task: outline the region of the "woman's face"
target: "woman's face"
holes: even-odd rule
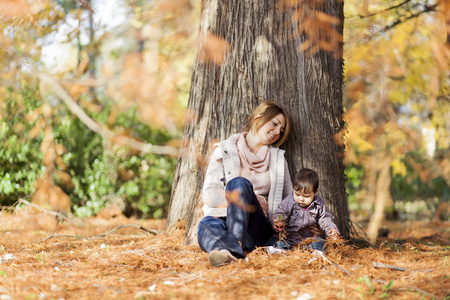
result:
[[[260,141],[263,145],[269,145],[273,144],[278,141],[285,129],[286,122],[285,118],[283,114],[278,114],[271,120],[266,123],[258,130],[257,135],[259,137]]]

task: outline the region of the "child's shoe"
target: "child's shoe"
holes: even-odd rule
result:
[[[273,254],[277,254],[277,253],[279,254],[287,252],[285,249],[276,248],[272,246],[267,247],[267,250],[266,250],[268,254],[272,255]]]

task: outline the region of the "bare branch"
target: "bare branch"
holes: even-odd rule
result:
[[[351,275],[351,272],[350,272],[344,268],[340,266],[336,263],[327,258],[324,254],[319,251],[317,252],[319,256],[327,262],[331,264],[342,271],[347,274],[347,276]]]
[[[165,155],[178,156],[178,148],[169,146],[163,146],[153,145],[149,143],[143,143],[127,136],[117,135],[101,124],[98,123],[89,116],[70,96],[55,79],[31,66],[29,66],[41,81],[46,83],[59,98],[68,106],[69,110],[73,113],[91,130],[110,140],[114,140],[115,137],[120,137],[121,141],[121,144],[125,144],[144,153],[151,153]]]
[[[386,26],[382,29],[378,31],[378,33],[385,32],[404,22],[418,17],[424,13],[437,11],[436,10],[437,6],[437,4],[433,5],[427,6],[424,6],[424,9],[403,19],[400,18],[391,24]]]
[[[58,235],[52,234],[46,238],[40,241],[39,244],[44,242],[52,238],[64,237],[68,237],[82,239],[89,239],[100,238],[104,237],[113,233],[119,229],[123,228],[132,227],[142,230],[151,234],[152,234],[156,235],[160,233],[159,231],[146,228],[142,226],[133,224],[129,224],[127,225],[122,225],[118,226],[110,231],[106,233],[92,236],[69,235]]]
[[[133,224],[129,224],[127,225],[122,225],[118,226],[112,230],[107,233],[95,235],[95,237],[103,237],[105,236],[113,233],[119,229],[123,228],[132,227],[142,230],[155,235],[159,234],[160,232],[156,230],[148,229],[142,226]]]
[[[418,17],[425,13],[431,12],[435,12],[437,9],[437,4],[429,5],[424,4],[421,10],[406,17],[404,16],[399,16],[397,20],[390,24],[385,26],[380,29],[376,31],[372,32],[365,37],[365,41],[371,40],[379,35],[384,32],[386,32],[407,21]],[[366,15],[353,15],[346,18],[360,17],[361,19],[378,15],[393,9],[397,9],[406,4],[410,2],[410,0],[407,0],[399,4],[378,12]],[[413,7],[418,7],[418,4],[414,4]],[[412,9],[405,8],[408,12]]]
[[[362,14],[352,15],[345,18],[349,19],[347,18],[353,18],[358,17],[361,19],[367,18],[378,15],[391,10],[396,9],[412,1],[410,0],[406,0],[396,5],[392,6],[389,7],[379,11],[363,15]]]
[[[392,289],[395,290],[401,291],[404,290],[410,290],[412,291],[421,293],[427,296],[429,296],[433,298],[438,300],[443,299],[433,294],[428,292],[413,286],[405,285],[403,285],[396,289]]]
[[[349,219],[349,224],[350,222],[351,227],[357,236],[360,238],[373,246],[377,246],[376,244],[368,240],[367,237],[367,235],[363,228],[357,223]],[[362,231],[366,237],[366,238],[362,237],[357,231],[354,225],[355,223]]]
[[[55,216],[56,221],[57,219],[57,223],[56,226],[58,223],[60,218],[65,219],[63,220],[69,221],[69,219],[60,212],[58,212],[48,209],[45,208],[36,204],[35,204],[23,199],[21,199],[17,202],[17,206],[20,206],[21,204],[25,204],[31,207],[35,208],[40,211]]]

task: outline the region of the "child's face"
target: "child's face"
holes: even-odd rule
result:
[[[298,203],[300,206],[304,207],[308,207],[312,202],[314,198],[314,197],[317,193],[318,192],[315,193],[311,191],[307,191],[303,190],[304,191],[294,191],[293,198],[294,196],[294,201]]]

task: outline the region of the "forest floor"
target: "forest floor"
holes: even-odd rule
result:
[[[248,255],[248,259],[215,269],[209,265],[206,253],[202,252],[198,246],[186,246],[182,244],[183,228],[182,224],[169,230],[164,230],[165,220],[144,220],[130,219],[111,211],[90,219],[61,218],[59,223],[51,212],[35,209],[31,205],[20,208],[0,211],[0,299],[239,299],[409,299],[450,299],[450,242],[449,222],[385,222],[390,234],[375,245],[338,242],[330,245],[325,259],[310,261],[312,257],[309,252],[297,249],[286,254],[268,255],[264,248],[259,248]]]

